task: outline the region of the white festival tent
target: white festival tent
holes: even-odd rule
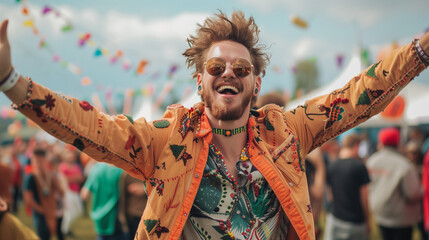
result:
[[[288,110],[295,108],[299,105],[304,105],[305,101],[321,95],[328,94],[334,90],[344,87],[346,83],[365,69],[365,65],[361,55],[361,51],[360,47],[355,47],[351,59],[348,64],[337,78],[333,81],[326,85],[312,91],[308,93],[303,96],[293,100],[287,103],[286,108]]]
[[[403,127],[429,123],[429,108],[424,106],[429,103],[429,85],[417,82],[413,82],[403,89],[399,95],[403,97],[405,101],[405,108],[402,117],[395,119],[387,118],[379,114],[358,126],[362,128],[378,127],[393,126],[401,126]],[[289,102],[285,108],[289,110],[294,108],[299,105],[303,105],[306,100],[325,94],[327,94],[346,85],[347,82],[355,76],[361,73],[365,68],[361,54],[360,48],[356,47],[350,61],[339,76],[334,81],[299,98]]]
[[[160,109],[154,109],[154,103],[152,99],[152,96],[147,96],[143,95],[136,100],[135,109],[133,109],[131,116],[135,119],[137,119],[143,117],[148,121],[150,121],[158,119],[162,117],[162,113]]]

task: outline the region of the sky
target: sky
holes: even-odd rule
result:
[[[0,0],[0,19],[10,19],[8,32],[12,50],[12,63],[20,73],[60,93],[90,101],[95,92],[103,103],[110,97],[116,102],[121,102],[126,91],[141,91],[152,92],[154,100],[159,98],[166,86],[173,87],[169,97],[181,99],[189,95],[190,89],[196,89],[196,82],[191,78],[192,70],[187,69],[182,54],[188,46],[186,40],[188,36],[194,33],[198,23],[203,23],[204,19],[221,10],[229,15],[234,10],[241,10],[248,16],[253,16],[260,29],[260,43],[266,46],[271,60],[262,84],[261,94],[274,90],[280,90],[291,93],[294,87],[293,68],[298,61],[315,58],[319,71],[319,83],[325,84],[333,80],[347,63],[355,47],[359,46],[368,50],[371,63],[376,61],[378,53],[395,42],[401,45],[409,43],[429,29],[429,0],[362,0],[358,1],[342,0],[319,1],[315,0],[221,0],[213,1],[191,0],[171,1],[161,0],[157,1],[135,0],[120,1],[108,0],[57,0],[53,1],[43,0]],[[306,21],[308,25],[304,30],[291,22],[292,16],[297,16]],[[148,61],[143,74],[135,73],[140,60]],[[31,19],[39,32],[36,36],[32,29],[22,24]],[[429,84],[429,75],[426,71],[416,80]],[[90,37],[84,46],[79,46],[79,39],[89,33]],[[0,95],[0,107],[11,104],[5,96]],[[343,56],[343,65],[339,67],[336,56]],[[111,63],[119,50],[122,54],[115,63]],[[53,10],[47,14],[43,14],[42,10],[47,6]],[[83,78],[90,79],[90,85],[82,85]],[[72,30],[62,31],[63,26],[72,25]],[[97,49],[104,51],[102,56],[96,56]],[[44,48],[39,47],[42,38],[46,44]],[[28,12],[27,16],[22,13],[24,5]],[[169,74],[173,65],[178,69]],[[123,63],[130,66],[129,70],[124,69]]]

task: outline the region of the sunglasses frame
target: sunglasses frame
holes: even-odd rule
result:
[[[212,75],[210,76],[218,77],[222,75],[226,70],[227,62],[222,58],[218,57],[214,57],[204,62],[203,66],[203,70],[205,68],[208,74]],[[224,64],[225,69],[219,74],[217,75],[212,74],[208,71],[207,67],[207,63],[213,59],[221,59]],[[235,72],[233,67],[233,70],[234,74],[239,78],[247,77],[252,72],[254,71],[254,66],[249,60],[242,58],[236,58],[231,65],[231,67],[238,61],[243,60],[249,63],[250,65],[250,73],[246,74],[248,75],[242,76],[238,76],[236,72]]]

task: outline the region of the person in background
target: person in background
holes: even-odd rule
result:
[[[3,155],[7,155],[5,154],[4,150],[0,147],[0,197],[2,197],[6,202],[9,206],[13,206],[12,190],[13,186],[13,170],[9,163],[5,162],[9,159]]]
[[[400,133],[398,129],[389,127],[391,128],[383,128],[378,135],[378,151],[368,158],[367,165],[370,173],[371,181],[369,189],[370,208],[374,215],[382,236],[384,240],[411,240],[413,227],[421,220],[421,186],[417,171],[407,158],[399,153],[398,149],[400,141]]]
[[[322,152],[320,148],[317,148],[307,155],[305,160],[306,168],[306,175],[308,184],[311,207],[315,224],[315,231],[316,239],[320,239],[319,238],[321,231],[319,225],[320,216],[323,208],[323,204],[325,188],[326,178],[326,170]]]
[[[119,220],[118,213],[119,185],[119,180],[122,170],[112,165],[105,163],[96,163],[93,167],[88,177],[81,190],[80,195],[85,202],[91,195],[92,199],[92,206],[90,215],[94,223],[96,232],[99,240],[125,240],[126,236],[123,231]]]
[[[254,107],[257,109],[262,107],[268,104],[275,104],[279,106],[280,107],[285,107],[287,102],[283,94],[277,91],[273,91],[268,93],[267,93],[258,97],[257,99]]]
[[[65,145],[62,150],[60,154],[61,162],[58,167],[58,169],[67,180],[68,186],[66,189],[64,212],[63,221],[61,227],[63,234],[73,236],[73,234],[70,229],[73,223],[83,212],[83,208],[82,201],[80,198],[79,193],[84,180],[82,170],[80,166],[77,162],[78,158],[76,148],[70,145]]]
[[[28,175],[27,175],[24,181],[24,200],[31,209],[33,217],[33,223],[39,237],[43,240],[48,240],[56,234],[57,227],[56,229],[57,220],[56,213],[57,209],[55,196],[58,192],[63,195],[64,191],[58,184],[56,176],[52,171],[52,167],[47,157],[47,151],[45,147],[36,146],[33,151],[33,154],[31,158],[31,164],[34,170]]]
[[[326,218],[325,240],[339,240],[343,239],[352,240],[364,240],[369,238],[370,230],[370,225],[368,199],[368,184],[370,180],[367,168],[363,162],[359,157],[360,136],[356,134],[350,134],[344,138],[341,149],[339,153],[339,158],[329,166],[327,178],[329,195],[332,203],[330,211]]]
[[[24,166],[27,159],[25,155],[25,149],[27,145],[21,138],[17,137],[14,141],[13,144],[11,157],[13,168],[13,199],[12,212],[16,214],[18,210],[19,205],[22,200],[22,186],[24,171]]]
[[[333,138],[328,141],[321,146],[320,148],[322,152],[324,164],[325,166],[325,175],[326,177],[327,173],[329,167],[331,163],[338,159],[340,148],[340,144],[338,140],[338,138]],[[329,212],[331,208],[331,204],[328,198],[328,189],[326,185],[326,180],[325,182],[325,188],[323,199],[323,208],[327,213]]]
[[[56,154],[51,158],[52,171],[55,175],[58,182],[58,186],[62,189],[63,194],[62,195],[60,191],[55,192],[56,207],[56,211],[57,223],[56,228],[57,240],[61,240],[65,239],[65,237],[62,228],[62,224],[64,215],[66,195],[67,195],[68,183],[66,178],[58,169],[61,162],[61,157]]]
[[[411,162],[413,166],[417,171],[420,182],[424,183],[423,182],[422,176],[423,164],[423,153],[421,152],[422,146],[422,142],[421,140],[417,138],[418,139],[412,139],[408,141],[404,148],[405,155],[410,162]],[[423,208],[423,195],[422,193],[421,202],[421,211],[419,211],[421,214],[421,220],[419,221],[417,226],[420,233],[422,239],[428,239],[428,232],[424,229]]]
[[[146,188],[143,181],[140,180],[133,177],[124,171],[121,175],[119,183],[120,194],[119,201],[119,218],[122,224],[124,232],[128,232],[128,239],[131,240],[135,239],[136,232],[142,215],[147,203],[147,197]]]
[[[429,150],[428,146],[425,150],[425,153],[423,161],[422,170],[422,176],[423,196],[423,211],[424,229],[428,234],[429,232]],[[429,240],[429,236],[427,239],[422,239],[425,240]]]
[[[0,239],[9,240],[39,240],[39,237],[28,227],[24,224],[16,217],[8,211],[8,206],[5,200],[0,196]]]

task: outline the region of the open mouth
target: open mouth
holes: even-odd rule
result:
[[[239,91],[236,87],[228,85],[225,85],[218,87],[216,90],[218,93],[228,95],[235,95],[239,93]]]

